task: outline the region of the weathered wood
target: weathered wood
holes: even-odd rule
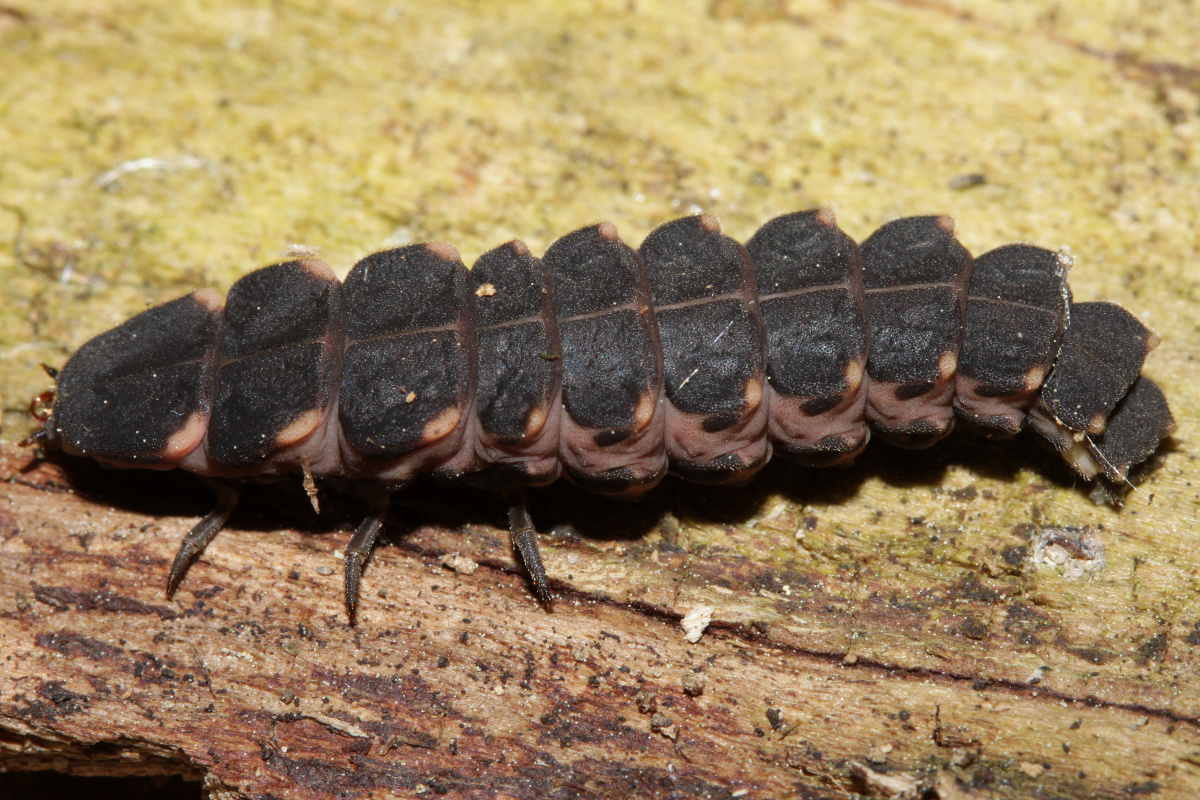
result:
[[[235,797],[361,797],[432,792],[464,797],[619,796],[836,796],[855,790],[889,794],[870,771],[911,773],[925,784],[1018,797],[1035,790],[1071,797],[1190,796],[1200,764],[1195,661],[1176,642],[1194,637],[1185,618],[1132,642],[1122,630],[1152,576],[1112,565],[1089,583],[1030,566],[1032,524],[1017,525],[1006,539],[975,541],[968,522],[996,512],[986,491],[948,487],[934,469],[889,492],[934,498],[947,518],[901,519],[892,553],[863,549],[863,534],[779,489],[811,478],[837,520],[837,495],[866,492],[912,455],[880,450],[874,466],[833,473],[771,468],[753,490],[717,492],[672,484],[645,504],[625,505],[566,489],[533,496],[536,520],[570,526],[546,544],[547,564],[561,597],[552,614],[538,608],[511,558],[499,508],[486,494],[434,487],[396,505],[392,541],[369,562],[358,627],[346,625],[337,560],[356,510],[348,499],[326,529],[308,519],[299,487],[265,487],[193,566],[173,602],[164,598],[163,581],[178,539],[202,512],[207,498],[183,476],[102,471],[85,464],[37,462],[6,444],[0,451],[7,503],[0,511],[0,723],[2,768],[202,774]],[[713,623],[693,645],[678,620],[699,606],[712,606]],[[1106,524],[1106,540],[1134,535]],[[860,497],[852,514],[873,514]],[[460,573],[444,565],[457,552]]]

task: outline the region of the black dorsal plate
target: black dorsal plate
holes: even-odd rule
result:
[[[1131,468],[1148,458],[1157,450],[1161,441],[1175,429],[1175,422],[1164,395],[1157,385],[1147,377],[1142,376],[1137,379],[1111,415],[1103,433],[1088,437],[1088,449],[1107,480],[1120,484],[1128,479]]]
[[[971,254],[953,237],[954,223],[949,217],[928,216],[899,219],[884,225],[862,243],[864,278],[871,345],[867,368],[870,379],[867,416],[876,432],[896,445],[923,448],[944,437],[953,429],[954,417],[951,407],[959,352],[962,340],[962,313],[972,266]]]
[[[541,260],[533,256],[522,242],[514,241],[481,255],[469,274],[477,311],[478,365],[476,408],[479,422],[478,443],[484,460],[504,466],[504,472],[524,483],[543,483],[554,479],[559,472],[557,459],[562,359],[556,324],[553,284]]]
[[[323,425],[332,408],[343,345],[344,314],[341,287],[331,270],[323,262],[307,259],[276,264],[248,274],[230,287],[225,310],[225,335],[218,373],[218,386],[206,446],[209,460],[226,469],[237,470],[260,466],[284,450],[304,441]]]
[[[862,416],[866,399],[865,372],[868,344],[862,277],[862,260],[857,244],[837,227],[835,214],[826,208],[778,216],[764,225],[746,244],[754,264],[759,301],[768,343],[768,377],[770,393],[770,434],[778,451],[803,463],[817,465],[848,462],[864,448],[870,435]]]
[[[53,422],[68,451],[117,464],[174,467],[201,443],[209,420],[215,378],[214,361],[222,325],[221,298],[214,290],[203,290],[146,311],[84,344],[71,358],[58,376]]]
[[[968,293],[963,344],[958,362],[954,406],[958,418],[985,435],[1004,438],[1016,434],[1023,426],[1026,416],[1054,362],[1065,325],[1070,294],[1065,280],[1070,261],[1056,252],[1026,244],[1010,244],[985,253],[975,261]]]
[[[555,286],[563,360],[562,373],[563,419],[560,440],[560,457],[573,480],[595,491],[622,494],[636,493],[654,486],[665,472],[666,460],[662,442],[663,416],[659,411],[662,389],[661,353],[645,273],[637,254],[621,241],[613,224],[602,223],[573,232],[556,241],[543,256]]]
[[[1069,431],[1097,434],[1103,431],[1109,417],[1140,373],[1146,356],[1158,344],[1158,337],[1127,310],[1108,301],[1072,304],[1069,322],[1053,370],[1041,394],[1041,401],[1051,418]]]
[[[663,370],[667,408],[665,442],[672,470],[693,480],[704,482],[743,481],[764,465],[770,453],[766,438],[765,371],[765,337],[754,297],[752,262],[741,244],[723,235],[715,215],[703,214],[673,221],[654,230],[638,250],[647,271],[663,353]]]
[[[352,453],[382,466],[431,447],[430,462],[412,463],[390,478],[401,481],[458,453],[473,398],[473,296],[468,290],[467,272],[453,247],[440,243],[414,245],[378,253],[360,260],[346,277],[347,341],[339,401],[339,417],[344,441]]]

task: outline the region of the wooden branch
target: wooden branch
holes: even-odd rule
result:
[[[1024,796],[1036,788],[1061,797],[1190,796],[1200,764],[1195,657],[1178,655],[1180,631],[1164,622],[1136,644],[1122,637],[1156,573],[1145,565],[1126,575],[1116,563],[1091,582],[1029,567],[1031,524],[977,540],[997,502],[971,486],[883,487],[929,517],[905,518],[886,545],[870,543],[878,478],[865,470],[834,475],[773,467],[752,490],[710,490],[669,484],[644,505],[622,504],[563,488],[533,496],[535,521],[574,525],[542,538],[559,600],[551,614],[539,608],[513,561],[504,529],[501,504],[483,493],[433,487],[395,505],[393,537],[369,562],[358,627],[348,627],[341,596],[339,555],[355,517],[354,501],[327,496],[338,530],[313,528],[299,487],[260,489],[195,564],[172,602],[164,597],[166,571],[180,537],[204,510],[205,496],[186,476],[104,471],[76,462],[46,463],[5,444],[0,451],[7,503],[0,510],[0,766],[111,774],[163,772],[203,774],[215,796],[300,798],[435,795],[457,797],[632,796],[842,796],[851,790],[900,797],[895,778],[933,796]],[[799,477],[819,481],[825,509],[776,494]],[[709,606],[713,621],[694,645],[685,638],[681,617]]]

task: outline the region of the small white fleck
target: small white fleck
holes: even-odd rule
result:
[[[469,558],[456,552],[443,555],[440,562],[446,567],[461,575],[472,575],[478,570],[478,563]]]
[[[705,630],[711,622],[713,613],[715,609],[711,606],[702,605],[694,608],[686,614],[681,621],[681,625],[685,632],[685,638],[692,643],[698,642]]]

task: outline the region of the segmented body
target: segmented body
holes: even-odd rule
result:
[[[1124,309],[1108,303],[1071,304],[1063,255],[1030,245],[1007,245],[975,259],[955,238],[948,217],[914,217],[888,223],[859,246],[838,228],[828,210],[776,217],[743,245],[722,234],[716,218],[705,213],[656,228],[636,252],[620,240],[611,222],[584,228],[557,240],[539,260],[518,240],[484,254],[469,272],[449,244],[422,244],[376,253],[357,263],[342,284],[321,261],[300,258],[260,269],[235,282],[225,302],[209,289],[154,308],[85,344],[63,368],[45,438],[60,441],[66,450],[121,466],[180,468],[219,479],[301,471],[398,488],[423,473],[505,487],[546,484],[563,474],[587,489],[628,497],[647,491],[669,471],[697,482],[745,482],[776,453],[813,465],[846,463],[863,450],[872,432],[902,447],[927,447],[947,435],[957,420],[988,436],[1011,437],[1028,422],[1083,475],[1098,480],[1107,499],[1119,500],[1131,468],[1151,455],[1174,423],[1160,390],[1139,372],[1157,337]]]

